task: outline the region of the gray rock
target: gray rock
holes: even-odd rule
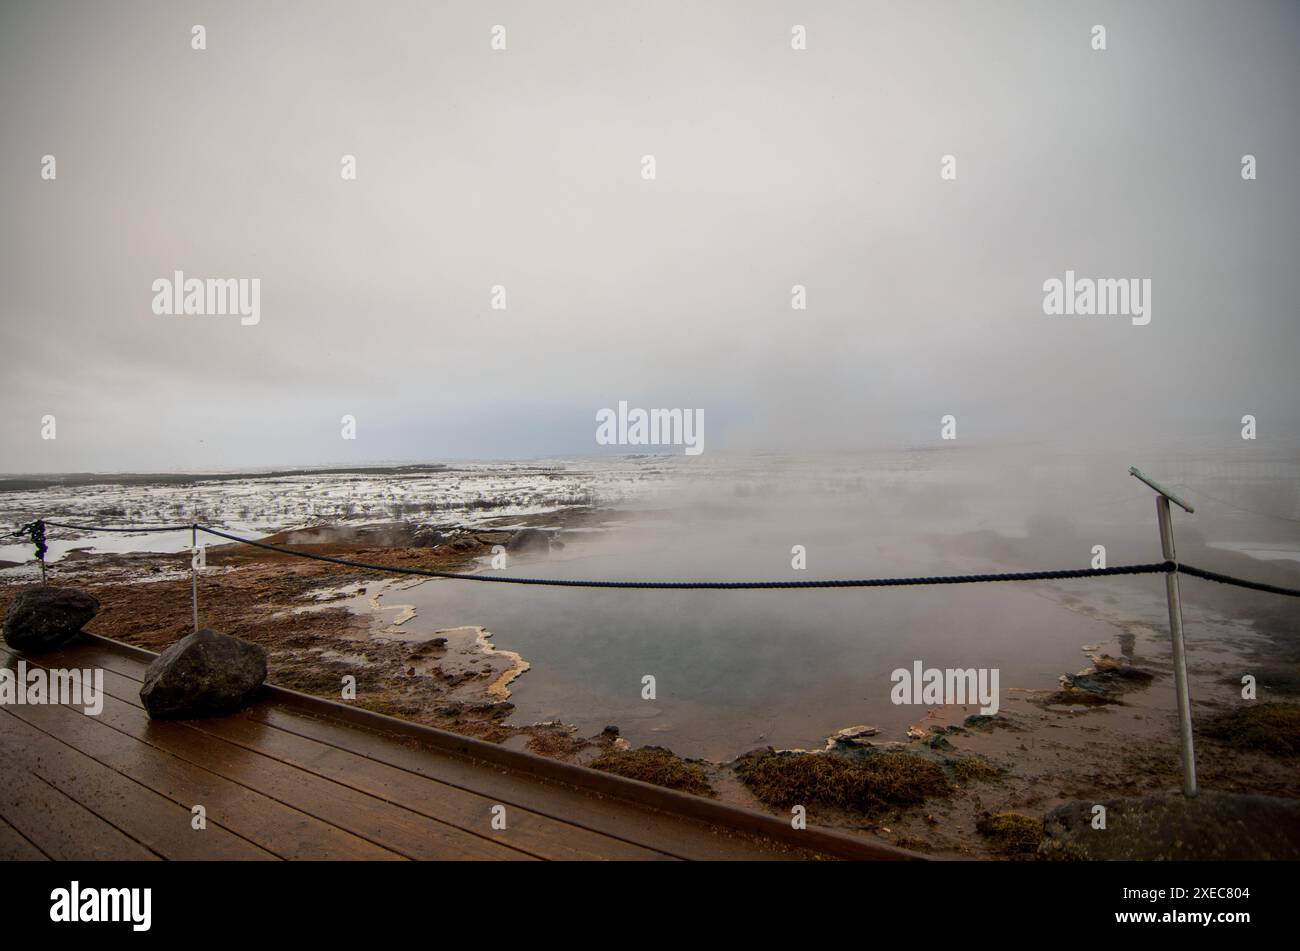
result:
[[[549,553],[550,543],[548,534],[538,529],[530,528],[525,528],[513,534],[506,547],[508,552],[520,554],[529,553]]]
[[[996,727],[1000,727],[1015,731],[1020,731],[1020,727],[1001,713],[992,715],[976,714],[966,717],[964,724],[965,728],[990,732]]]
[[[1074,675],[1066,674],[1061,677],[1063,686],[1110,698],[1117,697],[1128,691],[1147,686],[1155,678],[1151,672],[1130,666],[1111,666],[1100,666],[1084,673]]]
[[[436,547],[454,541],[458,533],[453,529],[439,526],[423,525],[415,529],[411,538],[411,544],[416,547]]]
[[[879,729],[873,726],[865,725],[856,725],[841,729],[827,739],[827,748],[832,749],[837,747],[858,746],[870,747],[874,745],[868,738],[879,734]]]
[[[261,646],[204,628],[197,633],[188,635],[161,653],[149,667],[139,696],[151,717],[162,719],[189,719],[223,715],[237,710],[253,701],[267,674],[266,653]]]
[[[35,654],[56,649],[71,641],[99,611],[100,601],[92,595],[76,588],[42,585],[28,588],[19,593],[10,604],[5,617],[3,632],[5,641],[10,647],[28,654]]]

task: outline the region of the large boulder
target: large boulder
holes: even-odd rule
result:
[[[147,670],[139,697],[151,717],[162,719],[192,719],[231,713],[250,703],[255,697],[267,674],[266,652],[261,646],[208,629],[184,637],[161,653]]]
[[[100,601],[89,593],[76,588],[42,585],[30,587],[20,592],[10,604],[5,616],[3,631],[5,641],[9,646],[26,654],[35,654],[60,648],[78,635],[84,625],[99,612]]]

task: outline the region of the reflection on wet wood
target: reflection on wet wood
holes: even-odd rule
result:
[[[0,859],[385,859],[590,860],[882,858],[900,857],[871,843],[812,831],[795,840],[779,820],[287,691],[268,689],[260,703],[236,716],[188,722],[150,721],[137,696],[151,654],[100,638],[92,638],[54,654],[25,659],[28,668],[102,668],[105,694],[101,714],[92,717],[75,705],[7,705],[0,709]],[[0,648],[0,663],[14,669],[20,656]],[[202,806],[204,822],[195,823],[195,806]]]

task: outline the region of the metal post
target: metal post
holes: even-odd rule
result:
[[[1166,588],[1172,645],[1175,685],[1178,709],[1181,753],[1183,772],[1183,791],[1186,796],[1196,796],[1197,789],[1192,727],[1179,589],[1178,571],[1174,570],[1166,573]],[[1165,560],[1177,563],[1169,501],[1165,494],[1158,494],[1156,500],[1162,551]]]
[[[32,540],[36,548],[36,555],[40,562],[41,578],[42,585],[47,585],[47,574],[46,555],[48,548],[45,535],[45,522],[39,519],[29,526]]]
[[[198,556],[197,541],[197,525],[191,524],[192,539],[191,562],[192,584],[193,625],[195,634],[199,629],[197,594],[197,560]]]

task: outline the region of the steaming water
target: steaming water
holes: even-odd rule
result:
[[[1114,640],[1118,623],[1152,616],[1164,586],[1152,576],[1094,581],[933,588],[717,592],[554,589],[435,580],[401,592],[400,600],[416,604],[422,628],[480,624],[494,632],[496,645],[520,652],[533,666],[513,686],[514,724],[557,719],[576,724],[585,735],[614,723],[634,745],[655,742],[683,755],[725,758],[758,745],[815,747],[839,727],[870,723],[895,736],[923,717],[927,708],[890,703],[891,671],[912,666],[999,668],[1002,689],[1052,687],[1060,674],[1086,666],[1080,647]],[[782,579],[867,577],[1090,566],[1093,544],[1106,544],[1109,564],[1160,561],[1152,497],[1117,464],[1102,475],[1063,460],[1037,461],[899,453],[839,466],[817,462],[702,472],[696,485],[665,494],[607,536],[572,541],[558,558],[509,564],[508,573],[564,578],[631,579]],[[1273,538],[1272,547],[1299,549],[1296,525],[1282,522],[1283,532],[1231,509],[1217,516],[1202,513],[1199,528],[1224,524],[1228,537]],[[1064,608],[1060,597],[1076,598],[1107,620],[1098,620]],[[807,570],[791,570],[793,545],[807,547]],[[642,699],[644,677],[655,677],[655,700]]]
[[[510,574],[599,579],[801,579],[917,575],[1090,566],[1095,545],[1105,545],[1108,564],[1160,561],[1151,492],[1126,474],[1131,462],[1189,494],[1198,512],[1175,517],[1180,556],[1209,568],[1253,575],[1252,565],[1284,569],[1300,560],[1300,464],[1296,453],[1210,446],[1160,454],[1148,449],[1109,453],[952,448],[820,457],[627,457],[528,465],[489,463],[415,478],[300,477],[157,486],[117,485],[0,493],[0,508],[14,524],[37,512],[90,522],[110,511],[150,525],[192,514],[251,536],[295,525],[398,519],[479,525],[489,516],[544,514],[583,498],[617,508],[604,530],[565,533],[567,546],[547,560],[511,560]],[[891,671],[912,666],[998,668],[1001,689],[1048,687],[1085,664],[1080,646],[1107,642],[1126,621],[1160,622],[1160,580],[1142,577],[1068,582],[908,589],[700,592],[537,588],[438,580],[404,589],[387,600],[415,603],[419,631],[479,624],[493,632],[497,646],[521,652],[532,668],[512,685],[516,724],[560,718],[588,733],[614,723],[634,744],[659,743],[685,755],[724,758],[757,745],[817,746],[835,729],[867,722],[895,735],[924,716],[926,709],[890,703]],[[188,532],[159,535],[55,536],[52,556],[74,547],[127,551],[172,551],[188,545]],[[1216,586],[1186,585],[1185,601],[1220,596]],[[790,567],[795,544],[807,548],[807,570]],[[0,558],[29,559],[30,547],[13,543]],[[1065,609],[1063,597],[1077,598],[1093,616]],[[641,698],[646,676],[655,677],[655,700]]]
[[[759,744],[818,747],[825,736],[843,726],[865,723],[900,732],[924,715],[924,708],[889,704],[890,672],[920,659],[928,665],[1001,668],[1002,686],[1043,686],[1061,672],[1081,667],[1080,646],[1114,636],[1110,626],[1069,613],[1030,589],[993,588],[719,592],[556,589],[435,581],[401,593],[401,601],[415,603],[422,623],[442,628],[472,621],[493,631],[497,645],[521,652],[533,668],[514,684],[515,724],[560,719],[579,725],[584,735],[615,723],[633,744],[658,743],[685,755],[725,757]],[[733,578],[790,577],[789,558],[764,557],[760,552],[790,550],[785,538],[760,533],[748,540],[753,549],[744,556],[693,537],[689,546],[667,544],[634,554],[612,552],[544,565],[516,564],[514,570],[550,577],[719,577],[722,565]],[[852,563],[849,552],[814,544],[816,575],[844,575],[828,567],[828,559],[842,557],[841,570]],[[642,700],[642,677],[655,676],[657,700]],[[859,560],[866,574],[886,567],[881,559]],[[895,563],[888,573],[915,571],[922,565]]]

